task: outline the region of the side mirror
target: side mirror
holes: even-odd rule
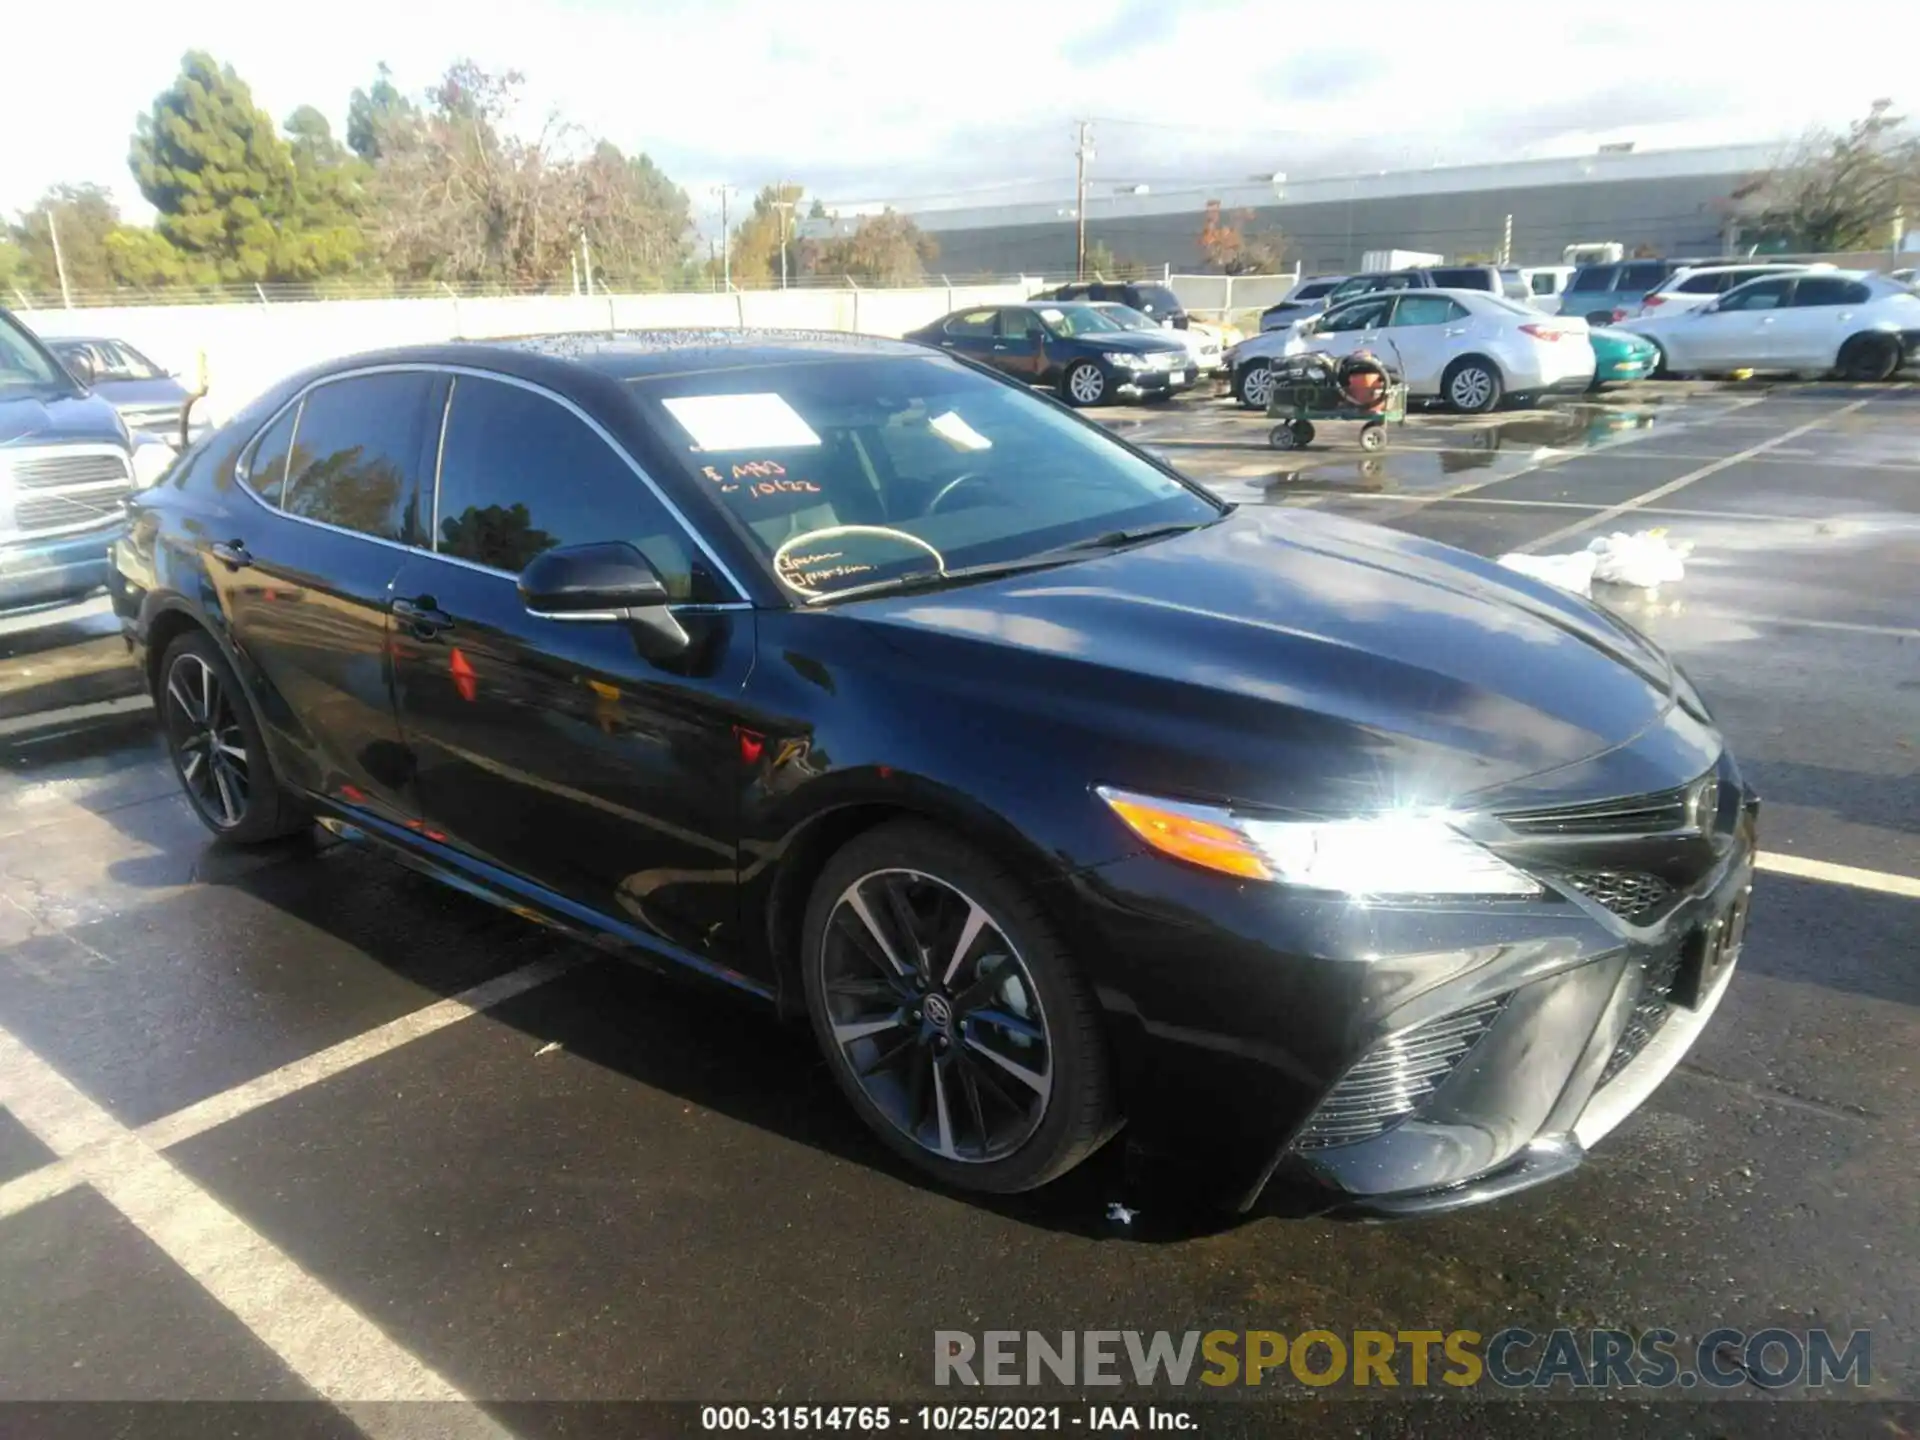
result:
[[[665,659],[688,648],[688,636],[668,607],[671,597],[659,573],[639,550],[626,542],[604,542],[561,547],[547,551],[528,564],[519,577],[518,589],[529,614],[561,621],[627,621],[633,628],[638,648],[651,659]]]
[[[71,376],[82,386],[91,387],[97,378],[97,373],[90,354],[84,348],[74,351],[65,362],[65,367]]]

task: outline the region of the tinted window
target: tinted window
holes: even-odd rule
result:
[[[1535,272],[1530,278],[1531,294],[1538,296],[1551,295],[1555,293],[1555,287],[1556,275],[1552,272]]]
[[[413,539],[421,454],[430,398],[440,381],[433,373],[409,372],[358,377],[321,384],[306,396],[295,430],[282,504],[289,513],[389,540]]]
[[[301,406],[296,404],[289,407],[259,438],[245,469],[245,483],[271,505],[280,505],[288,455],[288,449]]]
[[[955,336],[972,337],[989,337],[994,333],[995,311],[991,309],[960,313],[952,317],[945,324],[945,333]]]
[[[1384,323],[1392,301],[1389,296],[1350,304],[1328,314],[1319,327],[1325,331],[1344,332],[1369,328]]]
[[[1696,294],[1715,294],[1723,292],[1731,282],[1735,272],[1709,272],[1690,276],[1669,287],[1673,293]]]
[[[1601,293],[1613,291],[1617,267],[1610,265],[1583,267],[1576,272],[1566,289],[1570,292]]]
[[[1397,326],[1441,324],[1466,316],[1467,312],[1459,303],[1446,296],[1410,292],[1399,296],[1393,322]]]
[[[1321,298],[1334,289],[1339,282],[1333,281],[1315,281],[1302,286],[1291,298],[1295,300],[1308,300]]]
[[[1637,262],[1623,265],[1617,287],[1623,291],[1649,292],[1658,287],[1672,271],[1672,267],[1663,262]]]
[[[1039,326],[1033,314],[1029,311],[1017,309],[1008,309],[1000,313],[999,322],[999,333],[1004,338],[1015,340],[1023,340],[1038,332]]]
[[[1794,281],[1790,279],[1774,279],[1753,282],[1729,291],[1718,303],[1718,310],[1725,312],[1733,312],[1772,309],[1784,304]]]
[[[1490,271],[1483,267],[1447,267],[1432,269],[1428,273],[1434,286],[1442,288],[1453,288],[1491,291],[1495,289]]]
[[[1871,297],[1868,287],[1858,282],[1836,277],[1814,277],[1799,279],[1791,303],[1796,307],[1851,305],[1866,303]]]
[[[1172,290],[1163,286],[1134,286],[1136,298],[1128,300],[1128,304],[1158,320],[1162,320],[1182,309],[1178,298]]]
[[[443,444],[435,518],[436,551],[516,575],[536,556],[555,546],[624,540],[635,545],[661,574],[674,600],[716,599],[709,577],[696,577],[683,530],[632,467],[581,419],[546,396],[501,382],[460,375],[455,382]]]

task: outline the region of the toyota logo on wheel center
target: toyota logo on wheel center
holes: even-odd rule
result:
[[[936,994],[929,994],[924,1001],[924,1013],[929,1024],[943,1033],[950,1032],[953,1025],[953,1012],[950,1002],[943,996]]]

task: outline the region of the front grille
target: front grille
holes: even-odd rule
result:
[[[1653,874],[1605,871],[1570,872],[1562,877],[1566,883],[1616,914],[1632,922],[1641,923],[1660,912],[1674,895],[1674,888],[1665,880]]]
[[[1683,787],[1646,795],[1611,799],[1574,805],[1501,813],[1498,818],[1513,832],[1524,835],[1575,836],[1639,835],[1681,830],[1689,824],[1688,787]]]
[[[1616,1077],[1645,1047],[1665,1023],[1673,1008],[1669,995],[1677,978],[1681,955],[1677,947],[1656,958],[1644,968],[1641,988],[1627,1023],[1601,1074],[1598,1084],[1603,1086]]]
[[[12,538],[57,535],[112,524],[124,515],[126,501],[133,489],[129,458],[115,446],[91,446],[13,451],[0,449],[0,478],[9,483],[0,484],[0,533]]]
[[[1314,1150],[1363,1142],[1384,1133],[1420,1109],[1492,1026],[1510,998],[1503,994],[1386,1038],[1357,1063],[1323,1101],[1295,1143],[1299,1150]]]
[[[17,488],[34,490],[63,489],[68,487],[104,484],[117,481],[131,482],[129,464],[123,455],[104,451],[64,453],[53,451],[14,457],[0,456],[0,463],[6,464]]]

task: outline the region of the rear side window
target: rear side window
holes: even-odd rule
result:
[[[703,575],[697,596],[695,570],[683,530],[636,471],[580,418],[546,396],[507,383],[463,375],[456,378],[447,414],[433,522],[435,551],[515,575],[540,554],[555,546],[624,540],[639,549],[660,573],[673,600],[718,599]]]
[[[1136,286],[1137,301],[1130,301],[1135,307],[1159,321],[1179,311],[1181,306],[1177,296],[1169,288],[1162,286]]]
[[[289,406],[258,438],[243,470],[244,483],[269,505],[279,507],[281,501],[289,450],[301,406],[294,404]]]
[[[1729,285],[1735,272],[1708,272],[1687,277],[1671,287],[1674,293],[1693,294],[1721,294]]]
[[[1632,262],[1622,267],[1618,286],[1619,290],[1646,292],[1656,289],[1671,273],[1672,267],[1662,262]]]
[[[306,395],[294,434],[281,506],[289,513],[386,540],[409,541],[417,535],[418,484],[430,402],[440,378],[427,372],[402,372],[354,377],[322,384]]]
[[[1411,326],[1447,323],[1466,316],[1468,311],[1451,297],[1410,291],[1401,295],[1398,300],[1393,322],[1397,326]]]
[[[1593,293],[1611,292],[1615,287],[1614,280],[1618,267],[1610,265],[1582,267],[1573,277],[1566,289],[1570,292]]]
[[[958,336],[989,337],[993,334],[996,314],[993,309],[962,313],[949,319],[944,328],[946,334]]]
[[[1803,278],[1799,280],[1791,302],[1794,307],[1853,305],[1866,303],[1872,294],[1867,286],[1858,282],[1834,277]]]
[[[1492,274],[1487,268],[1470,266],[1437,268],[1429,271],[1433,285],[1439,288],[1472,289],[1492,292],[1496,289],[1492,281]]]

